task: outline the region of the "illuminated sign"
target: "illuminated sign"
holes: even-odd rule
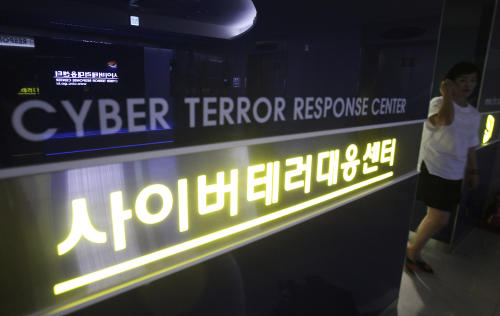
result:
[[[386,115],[400,115],[406,113],[406,98],[383,98],[339,97],[335,98],[329,97],[295,97],[289,102],[283,97],[268,98],[263,96],[252,101],[247,97],[240,96],[235,98],[225,97],[189,97],[184,99],[184,103],[189,106],[189,128],[200,127],[216,126],[246,124],[254,122],[260,123],[275,122],[291,120],[296,121],[335,119],[350,117],[379,116]],[[291,112],[287,110],[287,104],[293,111],[293,115],[286,115]]]
[[[482,114],[481,118],[481,122],[480,124],[482,127],[479,132],[479,137],[483,146],[489,145],[498,141],[498,124],[496,124],[498,120],[498,112],[488,112]]]
[[[239,188],[243,186],[247,202],[262,200],[270,207],[280,202],[280,197],[288,192],[304,196],[304,201],[278,210],[271,209],[268,214],[240,222],[235,221],[233,225],[167,247],[137,258],[131,259],[54,285],[54,294],[58,295],[174,255],[259,226],[267,223],[284,219],[291,214],[299,212],[392,177],[395,173],[383,167],[393,167],[396,152],[397,142],[396,138],[376,141],[361,145],[349,144],[345,150],[334,148],[321,152],[303,155],[286,159],[251,165],[244,169],[234,169],[216,172],[216,182],[209,182],[205,174],[197,176],[193,184],[188,178],[177,179],[176,189],[161,183],[152,184],[140,189],[132,206],[125,206],[124,192],[120,190],[109,193],[109,203],[111,208],[112,230],[112,238],[108,238],[108,232],[98,231],[89,216],[86,198],[82,197],[72,200],[72,220],[67,237],[57,245],[57,254],[62,256],[70,252],[80,243],[105,244],[108,240],[113,241],[114,252],[121,251],[127,248],[126,223],[134,217],[143,225],[156,225],[173,218],[172,212],[176,209],[179,233],[190,232],[190,216],[201,217],[216,212],[229,213],[229,218],[236,217],[246,209],[239,204]],[[148,206],[148,201],[156,195],[161,201],[159,210],[151,210]],[[318,195],[311,190],[313,182],[328,189],[329,193]],[[196,189],[195,197],[191,197],[187,188],[193,185]],[[189,205],[189,201],[197,200],[197,203]],[[189,208],[195,209],[189,216]]]
[[[40,94],[39,89],[38,87],[24,87],[20,89],[17,94],[21,96],[29,96],[38,95]]]
[[[74,126],[76,137],[85,137],[85,132],[84,124],[92,104],[97,103],[99,119],[100,135],[106,135],[118,133],[122,129],[123,121],[119,103],[115,99],[107,99],[100,99],[95,102],[92,99],[84,100],[81,106],[73,104],[68,100],[61,101],[61,106],[71,119]],[[154,130],[159,129],[172,129],[165,118],[168,114],[169,108],[168,102],[163,98],[131,98],[126,100],[126,119],[128,132],[142,132],[148,129]],[[53,105],[41,100],[31,100],[21,103],[14,111],[12,117],[12,125],[17,134],[24,139],[31,141],[44,141],[54,136],[57,132],[57,128],[49,127],[43,131],[35,132],[29,129],[23,122],[23,117],[33,110],[41,110],[46,113],[56,113],[57,109]],[[149,119],[147,123],[145,121],[147,111],[149,115]],[[136,107],[139,106],[146,107],[142,111]]]
[[[41,299],[29,311],[59,312],[94,299],[174,272],[180,269],[259,239],[343,205],[355,198],[367,194],[414,172],[418,149],[412,138],[421,131],[421,123],[378,129],[273,142],[116,164],[76,169],[41,175],[33,188],[29,203],[38,206],[32,215],[34,222],[46,222],[42,238],[33,238],[32,245],[44,251],[29,263],[46,269],[48,275],[36,283]],[[21,182],[32,181],[32,175],[8,180],[0,180],[5,190],[0,192],[0,200],[11,195],[12,204],[21,207],[22,195],[15,193]],[[21,259],[14,257],[6,259],[17,261]],[[48,197],[45,190],[53,192]]]
[[[0,35],[0,46],[22,47],[30,48],[34,48],[35,46],[35,42],[33,38],[27,37],[16,36],[4,35]]]
[[[189,128],[195,128],[198,120],[202,117],[202,127],[230,125],[250,123],[254,121],[261,124],[269,122],[285,121],[286,99],[278,97],[272,101],[265,97],[258,98],[253,103],[246,97],[228,98],[205,97],[207,98],[184,98],[184,105],[188,108]],[[367,115],[369,98],[341,98],[333,99],[329,97],[323,98],[302,98],[294,97],[293,120],[299,120],[320,119],[332,115],[336,118],[355,115]],[[120,104],[114,99],[107,98],[94,101],[90,99],[83,100],[81,106],[74,104],[68,100],[59,101],[74,125],[77,137],[84,137],[85,133],[83,125],[87,117],[92,104],[97,102],[99,111],[98,116],[101,135],[114,134],[121,130],[123,120],[120,111]],[[140,124],[135,121],[146,119],[146,111],[137,110],[136,106],[148,104],[150,130],[156,130],[158,126],[162,129],[171,129],[165,118],[169,111],[169,104],[165,98],[149,98],[148,102],[145,98],[126,98],[126,107],[128,132],[141,132],[147,130],[146,124]],[[37,109],[49,114],[58,112],[52,104],[42,100],[33,99],[19,104],[12,113],[12,126],[19,136],[26,140],[36,142],[50,139],[56,134],[57,128],[49,126],[42,132],[32,132],[23,123],[23,116],[31,110]],[[371,110],[374,115],[381,113],[404,111],[406,99],[400,99],[376,98],[371,101]],[[76,76],[85,76],[92,77],[95,73],[71,72]],[[56,75],[69,76],[69,72],[56,71]],[[117,74],[109,72],[109,76]],[[201,109],[196,107],[202,104]],[[110,67],[116,67],[114,63]]]
[[[85,86],[91,83],[111,83],[116,84],[120,81],[117,72],[96,72],[68,70],[57,70],[53,72],[56,85],[61,86]]]
[[[35,97],[21,102],[11,110],[8,138],[12,140],[0,157],[0,167],[35,164],[50,162],[57,156],[57,161],[79,159],[126,152],[187,146],[295,133],[333,128],[332,124],[357,124],[358,120],[345,120],[356,116],[361,122],[370,122],[370,118],[392,115],[403,115],[407,109],[405,98],[369,97],[263,97],[251,98],[243,96],[231,97],[130,97],[122,96],[97,98],[73,98],[69,95],[66,99],[46,100]],[[56,71],[56,77],[74,76],[77,80],[92,81],[92,76],[117,77],[116,73],[103,73]],[[118,69],[118,63],[114,60],[107,62],[107,69]],[[39,90],[24,89],[23,93],[34,93]],[[21,156],[26,159],[14,159]]]
[[[482,141],[483,144],[487,143],[491,138],[493,133],[495,123],[495,119],[492,115],[488,115],[486,120],[486,124],[483,136]]]

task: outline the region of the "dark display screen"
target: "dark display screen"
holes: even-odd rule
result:
[[[7,150],[2,151],[2,167],[30,163],[37,163],[65,159],[90,157],[114,150],[126,152],[135,147],[153,148],[158,144],[174,143],[174,107],[169,107],[170,97],[169,75],[171,51],[164,49],[151,49],[140,47],[114,45],[102,43],[82,42],[36,38],[36,47],[19,55],[15,49],[5,49],[4,54],[11,64],[12,81],[9,93],[2,101],[3,121],[2,133],[5,138]]]

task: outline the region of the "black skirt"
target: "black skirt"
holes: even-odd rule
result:
[[[430,174],[427,169],[424,162],[422,160],[421,167],[421,173],[419,174],[417,186],[417,199],[423,202],[428,206],[443,211],[451,212],[455,210],[461,198],[462,180],[449,180]]]

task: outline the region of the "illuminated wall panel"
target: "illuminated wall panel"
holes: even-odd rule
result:
[[[414,160],[418,153],[412,137],[421,130],[420,123],[381,129],[307,138],[219,150],[105,166],[93,167],[7,180],[2,180],[0,197],[10,205],[23,205],[35,223],[49,222],[35,232],[31,247],[45,249],[42,256],[30,259],[27,269],[44,268],[48,273],[44,279],[35,282],[43,299],[33,306],[25,306],[26,310],[61,310],[161,275],[167,274],[204,259],[263,237],[343,204],[352,199],[414,174]],[[18,194],[26,182],[34,183],[27,197]],[[20,254],[13,254],[6,260],[13,262],[28,259]],[[6,208],[6,213],[15,224],[16,209]],[[1,225],[12,225],[8,219]]]

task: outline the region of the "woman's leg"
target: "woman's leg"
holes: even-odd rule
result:
[[[430,238],[436,233],[448,224],[450,213],[436,209],[437,208],[427,207],[427,214],[421,222],[413,239],[408,245],[407,250],[407,255],[410,260],[414,260],[418,258],[422,249]]]

